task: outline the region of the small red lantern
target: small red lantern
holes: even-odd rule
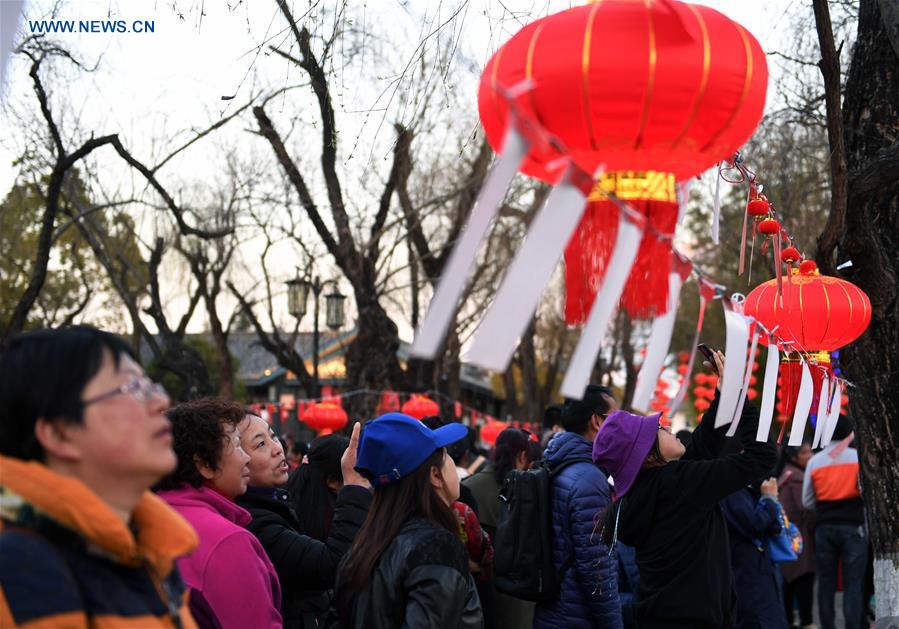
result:
[[[329,434],[346,426],[348,419],[347,413],[339,406],[332,402],[321,402],[310,407],[303,413],[302,418],[303,423],[316,430],[321,435]]]
[[[818,269],[817,264],[812,260],[805,260],[799,265],[799,270],[802,275],[810,275],[815,273]]]
[[[799,251],[795,247],[791,246],[784,249],[781,253],[781,260],[786,264],[792,264],[801,259],[801,255]]]
[[[405,414],[420,420],[428,416],[438,415],[440,410],[438,405],[434,400],[422,395],[413,395],[409,400],[402,405],[402,412]]]
[[[747,392],[747,398],[750,400],[754,400],[757,398],[758,394],[757,390],[753,389],[749,389]]]
[[[769,211],[769,204],[767,200],[761,197],[757,197],[751,200],[750,200],[747,206],[747,211],[750,216],[759,217],[767,215]]]
[[[501,432],[510,427],[507,423],[496,420],[491,420],[481,428],[480,433],[481,440],[492,446],[495,444],[496,440]]]
[[[382,393],[378,409],[381,414],[399,411],[400,409],[400,403],[399,394],[394,391],[386,391]]]
[[[780,225],[778,221],[774,219],[769,219],[764,220],[759,223],[758,227],[758,231],[764,235],[771,236],[779,233],[780,229]]]

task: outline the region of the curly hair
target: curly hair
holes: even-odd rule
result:
[[[245,418],[246,412],[239,403],[218,398],[209,397],[182,403],[168,410],[166,414],[172,424],[173,448],[177,456],[178,462],[176,469],[156,486],[156,490],[167,489],[174,489],[186,483],[196,488],[202,486],[205,480],[196,466],[198,462],[212,469],[218,469],[224,450],[226,425],[236,426]]]

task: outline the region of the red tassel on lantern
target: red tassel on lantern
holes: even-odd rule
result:
[[[796,354],[790,354],[783,358],[780,365],[781,386],[779,392],[780,398],[784,405],[783,415],[792,418],[797,403],[802,375],[802,364]],[[813,388],[813,398],[809,412],[814,413],[818,407],[820,392],[825,372],[831,380],[834,376],[829,352],[824,351],[808,354],[809,370],[812,378]]]
[[[667,308],[669,274],[672,264],[670,243],[659,239],[656,234],[673,234],[677,223],[678,206],[673,175],[659,172],[634,172],[628,171],[604,174],[590,196],[588,205],[580,222],[565,251],[566,273],[566,321],[570,326],[585,322],[602,281],[617,235],[620,211],[615,203],[608,199],[606,193],[610,191],[646,216],[648,224],[621,298],[621,305],[632,318],[646,318],[663,314]]]

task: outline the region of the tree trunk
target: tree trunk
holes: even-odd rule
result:
[[[539,407],[537,377],[537,362],[535,346],[536,322],[536,317],[531,322],[522,337],[518,352],[521,371],[523,402],[521,420],[529,422],[537,421],[543,415]]]
[[[626,376],[625,386],[621,401],[621,408],[630,410],[638,374],[634,360],[634,349],[631,342],[632,330],[632,322],[622,310],[619,314],[619,320],[621,332],[621,350]]]
[[[517,390],[515,379],[515,371],[516,361],[513,360],[503,375],[503,383],[506,395],[505,406],[506,415],[516,418],[520,415],[521,407],[518,401]]]
[[[896,384],[899,371],[899,219],[899,179],[895,166],[899,149],[895,136],[899,115],[899,58],[887,35],[899,28],[897,12],[881,13],[878,0],[861,0],[857,40],[846,84],[842,116],[849,180],[846,217],[837,236],[837,261],[852,260],[852,266],[845,271],[846,278],[860,287],[871,299],[873,314],[870,327],[860,339],[841,351],[842,366],[848,380],[857,386],[849,391],[851,413],[857,430],[862,490],[875,562],[876,618],[899,617],[899,474],[899,388]],[[826,230],[818,243],[834,239]],[[818,251],[818,258],[829,258],[830,251]]]
[[[347,349],[346,364],[347,386],[349,390],[368,389],[379,391],[383,389],[402,390],[406,388],[406,379],[397,359],[399,340],[397,326],[389,317],[378,302],[373,285],[353,285],[358,310],[357,335]],[[348,398],[347,405],[352,420],[366,420],[374,417],[379,396],[359,395]]]

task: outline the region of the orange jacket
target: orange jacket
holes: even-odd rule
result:
[[[146,492],[135,507],[130,528],[94,493],[77,479],[57,474],[38,462],[29,462],[0,456],[0,627],[29,629],[138,628],[145,629],[165,628],[196,629],[187,607],[187,592],[174,563],[176,558],[192,551],[197,545],[197,536],[186,521],[152,493]]]

